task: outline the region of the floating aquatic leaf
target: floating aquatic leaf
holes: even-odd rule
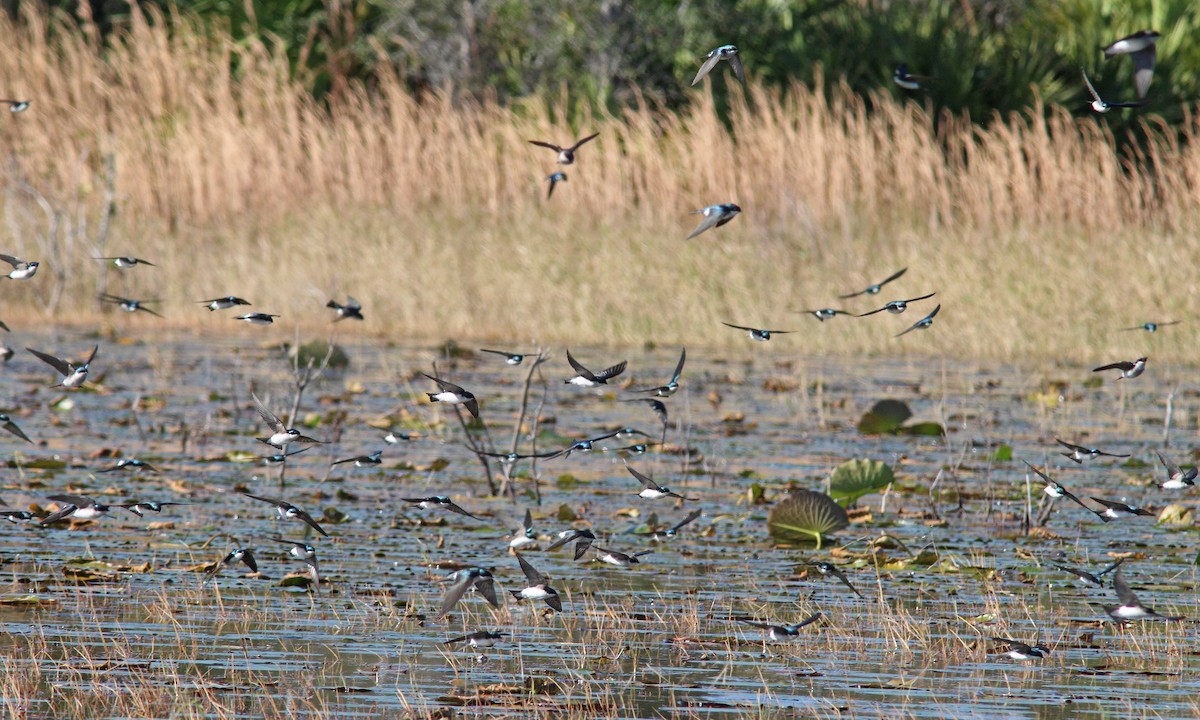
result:
[[[28,469],[55,470],[66,469],[66,462],[61,460],[49,458],[39,458],[20,463],[20,467]],[[15,461],[8,461],[7,466],[14,468],[19,466]]]
[[[933,422],[923,422],[899,428],[896,432],[902,434],[913,436],[918,436],[939,437],[945,434],[945,430],[939,423]]]
[[[1007,444],[1001,444],[992,455],[991,459],[996,462],[1008,462],[1012,460],[1013,456],[1013,450],[1011,446]]]
[[[876,402],[868,412],[863,415],[857,426],[860,432],[864,434],[887,434],[897,432],[903,423],[913,415],[907,404],[901,401],[890,399],[886,399]]]
[[[338,369],[346,368],[349,364],[349,355],[339,346],[335,345],[331,347],[326,341],[310,341],[299,346],[298,357],[295,351],[288,354],[294,357],[299,367],[306,368],[311,363],[313,367],[320,367],[328,356],[327,368]]]
[[[561,504],[558,509],[555,516],[558,521],[563,522],[573,522],[578,519],[577,515],[567,504]]]
[[[884,489],[894,481],[893,470],[884,462],[867,459],[858,459],[845,462],[834,470],[830,479],[830,496],[846,507],[861,496]]]
[[[847,526],[849,522],[846,511],[828,495],[810,490],[796,490],[772,507],[768,517],[768,528],[771,535],[778,539],[786,541],[815,541],[819,549],[825,536]]]
[[[25,595],[14,595],[0,596],[0,605],[7,606],[33,607],[51,605],[57,603],[56,599],[50,597],[46,597],[30,594]]]
[[[1160,512],[1157,519],[1157,524],[1172,527],[1190,527],[1193,523],[1193,513],[1192,509],[1184,505],[1176,503],[1172,503],[1163,508]]]

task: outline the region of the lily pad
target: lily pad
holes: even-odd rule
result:
[[[907,404],[898,400],[886,399],[876,402],[868,412],[863,415],[858,424],[858,430],[864,434],[888,434],[897,432],[903,423],[911,417],[912,413]]]
[[[1193,523],[1193,512],[1191,508],[1181,504],[1176,503],[1172,503],[1163,508],[1160,512],[1157,519],[1157,524],[1170,527],[1190,527]]]
[[[848,506],[861,496],[884,489],[894,481],[894,475],[891,467],[881,461],[866,459],[858,459],[845,462],[834,470],[830,479],[830,496],[844,506]]]
[[[845,510],[827,494],[809,490],[794,490],[789,495],[772,507],[768,517],[768,529],[771,535],[777,539],[788,542],[804,542],[815,541],[818,550],[827,535],[845,527],[849,524],[849,519]]]

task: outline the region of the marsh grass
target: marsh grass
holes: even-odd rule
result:
[[[328,323],[319,307],[335,294],[350,292],[364,302],[371,333],[424,338],[468,337],[581,342],[699,342],[730,347],[743,340],[717,321],[800,329],[780,346],[810,352],[904,352],[1011,357],[1031,353],[1076,356],[1084,345],[1098,353],[1180,355],[1192,329],[1150,339],[1111,331],[1119,326],[1196,314],[1198,299],[1172,289],[1189,285],[1200,171],[1196,118],[1174,133],[1146,114],[1147,141],[1138,152],[1121,156],[1101,120],[1077,120],[1051,106],[980,127],[878,94],[862,98],[839,86],[774,90],[752,84],[723,119],[707,93],[676,114],[642,104],[617,115],[584,113],[573,128],[560,122],[567,99],[529,100],[515,107],[456,103],[437,93],[415,98],[389,73],[328,106],[314,102],[288,71],[284,53],[253,41],[241,43],[186,19],[133,12],[129,29],[104,48],[95,33],[25,7],[19,21],[0,17],[0,43],[23,50],[0,58],[0,76],[15,79],[6,92],[34,100],[29,112],[6,118],[0,148],[7,160],[3,181],[9,252],[48,261],[41,282],[7,286],[9,318],[32,321],[68,303],[95,311],[77,320],[92,326],[101,313],[118,332],[145,332],[159,320],[114,315],[90,302],[98,288],[132,297],[161,297],[167,323],[224,334],[238,332],[227,314],[205,312],[192,302],[233,292],[252,298],[256,310],[281,313],[287,326]],[[918,316],[818,322],[791,312],[838,304],[835,296],[864,286],[905,265],[912,269],[895,292],[938,291],[945,308],[933,332],[890,340]],[[543,177],[554,169],[550,152],[526,143],[534,137],[562,142],[594,129],[602,133],[567,170],[571,180],[545,203]],[[746,212],[725,227],[685,243],[696,207],[738,201]],[[119,274],[90,258],[100,254],[137,254],[161,265]]]

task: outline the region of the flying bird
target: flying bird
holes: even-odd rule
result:
[[[708,206],[691,212],[690,214],[700,214],[704,216],[701,222],[685,239],[691,239],[710,229],[722,226],[729,222],[741,212],[741,208],[735,203],[724,203]]]
[[[0,275],[0,277],[5,277],[16,280],[20,280],[32,278],[35,275],[40,263],[35,261],[29,262],[23,260],[9,255],[0,254],[0,260],[11,265],[13,269],[5,275]]]
[[[699,83],[722,60],[727,61],[733,69],[738,80],[744,87],[745,83],[745,70],[738,49],[733,45],[724,45],[711,50],[704,58],[702,64],[691,84],[693,86]]]
[[[818,571],[821,575],[826,576],[832,575],[859,597],[863,599],[866,599],[850,581],[841,569],[829,562],[812,562],[807,564]]]
[[[1101,578],[1108,573],[1118,568],[1123,563],[1126,558],[1120,558],[1115,562],[1095,574],[1083,570],[1058,564],[1052,564],[1052,566],[1062,571],[1075,576],[1077,583],[1084,585],[1091,585],[1097,587],[1103,587],[1103,582]]]
[[[568,349],[566,354],[569,363],[578,375],[564,381],[565,383],[583,387],[593,387],[603,384],[607,384],[607,381],[621,374],[626,368],[628,362],[624,360],[601,371],[594,373],[582,365],[573,357]]]
[[[928,90],[928,86],[922,83],[928,80],[927,77],[915,75],[910,73],[905,63],[901,63],[896,66],[893,75],[893,81],[899,86],[907,90]]]
[[[741,330],[746,331],[753,340],[766,342],[770,340],[772,335],[781,334],[787,334],[795,331],[764,329],[755,328],[733,324],[722,321],[722,324],[728,327]]]
[[[202,301],[196,301],[200,304],[204,305],[211,311],[223,310],[237,306],[249,306],[251,303],[237,296],[230,295],[225,297]]]
[[[1119,329],[1122,331],[1128,331],[1141,330],[1152,333],[1156,332],[1163,327],[1180,324],[1181,321],[1169,321],[1167,322],[1147,322],[1137,326],[1129,327]]]
[[[546,181],[549,183],[546,199],[549,200],[553,194],[557,183],[562,182],[567,182],[568,178],[566,174],[560,170],[546,177]]]
[[[650,477],[634,469],[626,464],[626,469],[638,480],[642,483],[643,489],[638,493],[639,497],[650,500],[657,499],[663,497],[674,497],[683,500],[695,500],[695,498],[686,498],[664,486],[660,486]]]
[[[98,351],[98,345],[94,347],[88,358],[84,363],[77,365],[31,348],[25,348],[31,353],[52,367],[64,377],[56,386],[72,389],[79,388],[86,380],[90,368],[90,364],[96,356]]]
[[[545,549],[549,552],[556,549],[575,540],[576,544],[574,550],[574,560],[578,561],[587,551],[596,539],[596,537],[590,530],[584,529],[573,529],[564,531],[558,533],[557,540]]]
[[[1132,361],[1125,361],[1117,362],[1101,366],[1093,369],[1093,372],[1100,372],[1115,369],[1120,371],[1120,375],[1116,379],[1132,379],[1138,377],[1144,372],[1148,357],[1142,357]]]
[[[915,330],[927,329],[932,326],[935,317],[940,311],[941,306],[939,303],[928,315],[921,319],[905,330],[893,337],[897,338]]]
[[[902,314],[907,308],[908,304],[933,297],[936,292],[910,299],[890,301],[882,307],[868,312],[856,315],[856,317],[866,317],[877,313],[886,311],[892,314]]]
[[[1103,456],[1118,458],[1129,458],[1130,454],[1116,454],[1094,448],[1069,443],[1055,437],[1056,442],[1071,451],[1069,452],[1060,454],[1070,459],[1080,465],[1085,458],[1095,458]]]
[[[1121,621],[1147,619],[1159,619],[1168,621],[1183,620],[1181,616],[1165,616],[1156,612],[1151,608],[1140,603],[1136,595],[1124,580],[1121,569],[1118,569],[1113,579],[1113,585],[1118,597],[1119,605],[1111,606],[1104,606],[1106,613],[1115,620]]]
[[[262,401],[252,392],[252,399],[257,411],[273,434],[265,438],[257,438],[259,441],[281,450],[285,450],[287,445],[293,442],[314,443],[320,443],[321,441],[302,435],[298,429],[286,427],[281,418],[268,409]]]
[[[1021,641],[998,637],[991,637],[993,641],[1007,644],[1008,646],[1006,653],[1010,658],[1021,661],[1046,658],[1050,653],[1049,648],[1044,645],[1039,643],[1031,645]]]
[[[1092,511],[1105,522],[1116,519],[1128,517],[1145,516],[1153,516],[1153,513],[1140,507],[1131,506],[1122,502],[1107,500],[1091,496],[1091,500],[1105,507],[1102,511]]]
[[[527,587],[520,590],[511,590],[512,595],[519,599],[542,600],[554,610],[561,612],[562,608],[561,601],[556,590],[549,586],[546,577],[529,563],[520,553],[514,552],[529,583]]]
[[[575,153],[581,146],[597,137],[600,133],[598,132],[577,141],[574,145],[565,148],[555,144],[543,141],[532,140],[528,142],[534,145],[551,149],[558,153],[557,159],[557,163],[563,165],[569,165],[574,163],[576,159]]]
[[[1195,480],[1200,471],[1195,467],[1185,471],[1177,464],[1169,460],[1156,450],[1155,453],[1158,457],[1166,469],[1168,477],[1167,481],[1159,485],[1160,489],[1167,490],[1180,490],[1195,484]]]
[[[452,572],[446,577],[451,583],[443,597],[437,617],[442,617],[458,603],[468,590],[474,588],[484,597],[487,602],[495,608],[500,608],[499,599],[496,594],[493,574],[487,570],[479,567],[471,567]]]
[[[839,299],[848,299],[864,295],[876,295],[880,293],[883,286],[897,279],[906,273],[907,268],[905,267],[878,283],[869,286],[862,290],[852,293],[839,296]]]
[[[8,414],[0,413],[0,428],[19,438],[31,443],[33,442],[11,418]]]
[[[470,513],[455,503],[448,496],[433,496],[424,498],[400,498],[405,502],[410,503],[412,507],[416,507],[422,509],[429,509],[435,507],[442,507],[452,512],[482,521],[482,519]]]
[[[7,104],[11,113],[19,113],[25,111],[30,106],[30,101],[22,100],[0,99],[0,104]]]
[[[1109,112],[1112,108],[1128,108],[1139,107],[1144,103],[1136,102],[1107,102],[1101,97],[1092,84],[1085,71],[1081,69],[1082,75],[1088,90],[1093,99],[1090,105],[1095,112],[1102,114]]]
[[[438,384],[439,391],[435,393],[425,392],[430,402],[441,402],[452,405],[462,404],[474,418],[479,418],[479,407],[475,396],[461,387],[422,372],[421,374]]]
[[[274,318],[280,317],[280,315],[257,312],[237,316],[233,319],[256,325],[270,325],[274,323]]]
[[[140,264],[154,267],[158,267],[153,263],[136,257],[128,256],[115,256],[113,257],[94,257],[93,260],[104,261],[111,261],[118,269],[130,269]]]
[[[479,352],[483,352],[503,356],[506,364],[515,366],[521,364],[525,358],[525,354],[511,352],[502,350],[486,349],[481,348]]]
[[[652,393],[657,397],[669,397],[677,391],[679,386],[679,381],[686,358],[686,348],[681,350],[681,354],[671,379],[669,382],[664,385],[657,387],[633,390],[630,392],[641,393]]]
[[[154,300],[139,300],[126,298],[106,293],[101,293],[98,297],[103,302],[116,305],[126,312],[133,313],[139,311],[145,312],[156,317],[162,318],[162,315],[145,305],[148,302],[158,302]]]
[[[1142,30],[1120,39],[1103,48],[1104,55],[1107,59],[1120,54],[1128,54],[1132,59],[1134,66],[1135,89],[1139,98],[1143,98],[1147,95],[1154,73],[1156,58],[1156,41],[1161,36],[1159,32],[1151,30]]]
[[[345,304],[340,304],[333,300],[327,302],[326,307],[336,310],[336,316],[333,322],[337,322],[347,319],[355,319],[361,321],[365,319],[362,313],[362,306],[356,299],[351,296],[347,296],[347,300]]]
[[[741,619],[737,621],[765,630],[765,637],[774,642],[784,642],[797,637],[800,629],[819,620],[822,616],[822,612],[817,612],[794,625],[775,625],[747,619]]]
[[[248,493],[242,493],[246,497],[268,503],[275,506],[280,519],[298,519],[322,535],[328,537],[329,535],[307,512],[288,502],[278,499],[260,496],[256,496]]]
[[[799,311],[805,314],[809,314],[813,316],[821,322],[835,317],[840,314],[851,315],[854,314],[840,309],[828,308],[820,308],[822,309]]]

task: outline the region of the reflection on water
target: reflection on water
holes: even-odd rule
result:
[[[1117,554],[1133,553],[1124,572],[1145,602],[1172,614],[1195,615],[1192,535],[1154,526],[1153,517],[1105,524],[1070,503],[1058,505],[1045,528],[1023,533],[1026,481],[1021,458],[1042,466],[1081,497],[1095,495],[1158,508],[1190,494],[1161,492],[1152,448],[1160,447],[1171,368],[1121,386],[1084,387],[1087,369],[979,367],[923,362],[819,360],[761,353],[726,362],[691,350],[679,393],[670,399],[667,444],[640,456],[612,451],[638,441],[613,437],[591,451],[538,462],[536,484],[527,460],[516,465],[515,498],[489,497],[486,479],[451,409],[419,400],[432,384],[414,373],[433,370],[477,395],[493,448],[509,450],[526,372],[491,356],[448,358],[436,350],[347,341],[352,366],[307,388],[297,424],[308,434],[330,442],[289,460],[282,489],[277,470],[237,456],[269,454],[249,390],[284,415],[292,403],[290,366],[277,351],[235,340],[198,342],[178,337],[151,345],[104,343],[93,371],[100,393],[51,390],[38,360],[20,355],[5,368],[4,405],[37,446],[3,436],[10,464],[2,495],[7,507],[24,508],[66,491],[110,503],[151,500],[187,503],[139,518],[118,507],[98,522],[74,527],[3,526],[5,703],[30,715],[86,714],[122,695],[148,716],[174,713],[374,717],[449,708],[491,715],[748,717],[788,708],[807,716],[1189,716],[1197,713],[1193,622],[1115,628],[1102,621],[1113,590],[1077,588],[1049,562],[1097,569]],[[822,550],[774,547],[764,531],[767,506],[747,504],[754,483],[776,499],[788,484],[822,490],[829,470],[854,456],[884,460],[897,469],[896,487],[858,502],[867,511]],[[540,409],[539,451],[629,426],[659,437],[658,416],[618,385],[599,392],[563,385],[571,370],[560,352],[532,384],[530,412]],[[632,569],[573,559],[570,550],[525,552],[563,596],[564,613],[510,598],[526,581],[506,545],[531,507],[541,549],[560,529],[590,527],[604,547],[628,553],[653,548]],[[944,423],[949,437],[860,436],[854,423],[875,400],[908,401],[917,420]],[[471,564],[491,569],[507,602],[497,611],[471,592],[443,619],[436,618],[446,573]],[[632,388],[669,380],[679,349],[585,353],[590,358],[629,358]],[[313,543],[326,581],[317,593],[279,581],[304,569],[272,536]],[[768,644],[738,617],[788,624],[818,609],[826,616],[790,644]],[[1073,463],[1056,455],[1054,437],[1082,439],[1142,461]],[[332,537],[316,537],[240,492],[283,497],[316,516]],[[256,549],[261,576],[233,566],[209,580],[199,569],[239,544]],[[1045,662],[1008,660],[991,635],[1043,641],[1055,650]],[[625,461],[696,502],[644,501]],[[398,499],[444,494],[483,520],[411,507]],[[842,565],[867,602],[802,565],[817,558]],[[1193,433],[1197,396],[1182,392],[1173,399],[1177,437]],[[475,649],[442,641],[481,628],[509,634],[496,647]],[[105,473],[115,451],[153,463],[162,474]],[[650,543],[643,533],[675,524],[696,506],[705,514],[665,543]],[[383,466],[359,468],[329,462],[383,449]],[[84,347],[88,339],[46,337],[31,345],[52,348]],[[383,442],[388,425],[420,436],[395,446]],[[1192,463],[1187,447],[1175,445],[1176,460]],[[1031,478],[1033,513],[1041,487]],[[65,574],[69,559],[90,562]]]

